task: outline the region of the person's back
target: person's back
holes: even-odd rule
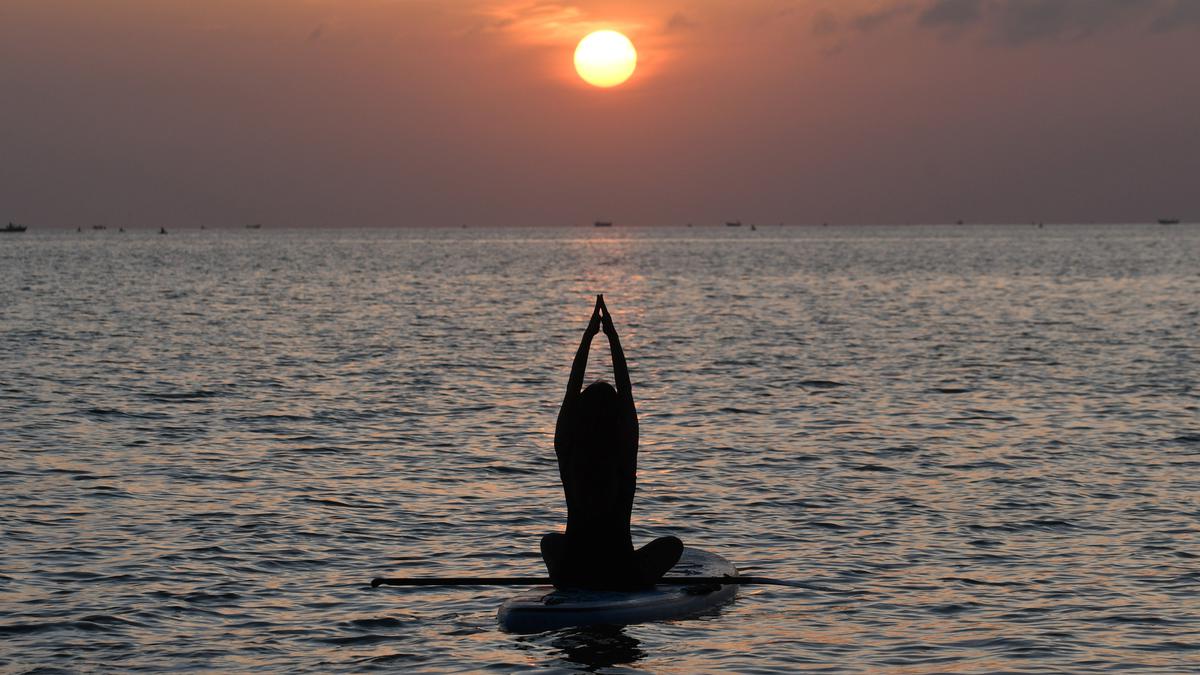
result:
[[[636,479],[638,424],[626,362],[614,326],[600,295],[576,357],[556,427],[555,448],[568,508],[567,534],[549,534],[542,539],[542,554],[556,587],[627,588],[651,585],[676,563],[682,552],[682,543],[675,537],[663,537],[634,552],[629,530]],[[597,381],[581,391],[591,340],[602,325],[610,342],[616,386]]]

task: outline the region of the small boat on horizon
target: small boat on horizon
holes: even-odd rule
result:
[[[612,227],[613,223],[610,221],[595,221],[594,226],[597,227]]]
[[[724,224],[728,227],[741,227],[743,223],[739,220],[735,221],[728,221]]]
[[[108,229],[106,225],[93,225],[91,229],[94,230],[104,230]]]
[[[1179,224],[1180,220],[1177,218],[1160,218],[1157,222],[1163,225],[1170,225]]]
[[[27,226],[14,224],[15,223],[10,222],[6,227],[0,230],[0,232],[20,233],[27,231]]]
[[[244,226],[247,229],[261,229],[262,225],[260,224],[248,224]]]

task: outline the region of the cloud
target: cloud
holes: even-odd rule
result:
[[[1200,28],[1200,1],[1194,0],[1176,0],[1173,4],[1151,22],[1150,29],[1154,32],[1166,32],[1178,29],[1189,28]]]
[[[872,11],[840,17],[826,8],[820,8],[811,15],[810,34],[817,37],[832,37],[841,32],[843,24],[864,33],[871,32],[888,24],[914,11],[914,5],[904,2],[890,5],[886,5]]]
[[[911,4],[904,3],[888,7],[884,7],[875,11],[858,15],[851,19],[851,25],[863,32],[869,32],[912,12],[914,8]]]
[[[506,3],[488,7],[485,11],[486,19],[482,27],[484,31],[512,31],[531,37],[540,35],[553,40],[565,32],[578,32],[580,24],[585,23],[586,19],[582,9],[576,5],[545,0],[535,0]]]
[[[1103,28],[1121,24],[1135,18],[1138,13],[1153,4],[1155,0],[1008,0],[996,5],[998,12],[998,25],[1001,39],[1010,44],[1021,44],[1042,39],[1080,38],[1090,35]]]
[[[977,28],[999,43],[1015,46],[1041,41],[1071,40],[1085,38],[1105,30],[1127,27],[1148,28],[1156,33],[1191,27],[1200,27],[1200,0],[930,0],[917,17],[917,26],[934,29],[948,29],[953,33],[970,28]]]
[[[663,25],[661,17],[645,13],[636,14],[622,13],[620,20],[614,20],[610,14],[599,10],[593,5],[575,0],[506,0],[496,3],[483,3],[478,10],[483,19],[470,32],[504,33],[521,42],[536,45],[554,45],[577,40],[582,35],[597,29],[606,28],[625,32],[636,31],[652,25],[656,31]],[[678,12],[667,21],[666,28],[680,30],[691,25],[690,18]]]
[[[696,26],[696,22],[691,19],[682,12],[677,11],[668,18],[665,23],[663,33],[670,33],[689,30]]]
[[[923,26],[938,27],[960,27],[976,22],[981,16],[983,0],[936,0],[918,15],[918,24]]]
[[[837,32],[839,25],[836,17],[828,10],[822,9],[813,16],[811,28],[812,35],[821,37],[831,35]]]

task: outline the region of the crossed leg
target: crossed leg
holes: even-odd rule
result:
[[[552,583],[557,587],[579,586],[600,588],[627,587],[651,587],[670,570],[679,561],[684,548],[682,542],[674,536],[660,537],[633,552],[633,578],[614,584],[612,579],[578,579],[568,567],[567,558],[567,536],[561,533],[551,533],[543,536],[540,547],[542,556],[546,564]]]
[[[673,536],[659,537],[634,552],[634,561],[635,567],[638,571],[640,583],[645,586],[651,586],[666,574],[679,561],[684,548],[681,540]]]

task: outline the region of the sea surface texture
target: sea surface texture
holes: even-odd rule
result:
[[[1200,229],[1195,226],[1045,226],[359,230],[32,231],[0,240],[0,672],[120,671],[433,672],[582,670],[661,673],[924,672],[1197,672],[1200,660]],[[806,582],[813,588],[745,587],[731,604],[688,620],[517,636],[498,631],[495,610],[514,588],[371,589],[373,575],[543,575],[538,539],[565,523],[551,436],[574,352],[598,291],[605,293],[628,355],[642,429],[634,543],[672,533],[753,573]],[[612,377],[603,336],[595,341],[587,380]]]

